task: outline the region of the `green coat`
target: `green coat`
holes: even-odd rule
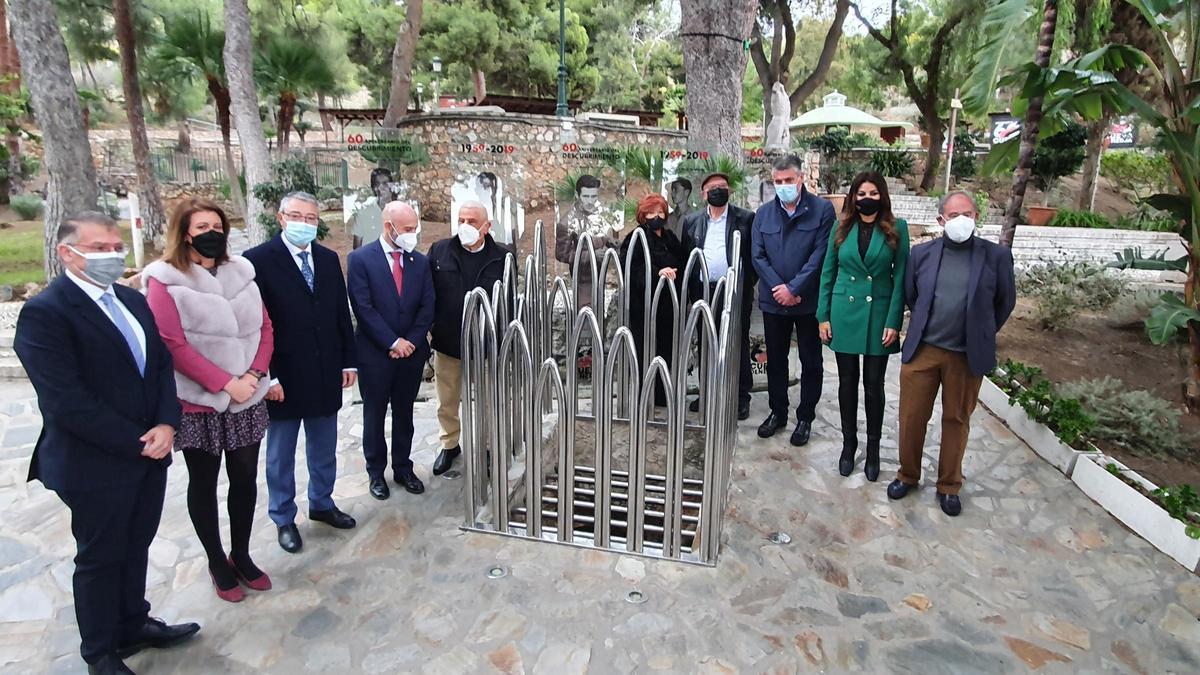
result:
[[[898,237],[897,246],[894,251],[889,247],[883,234],[875,227],[865,258],[860,256],[858,248],[858,224],[853,225],[841,247],[835,247],[835,236],[830,236],[821,276],[818,307],[816,315],[819,322],[830,322],[832,333],[831,349],[836,352],[852,354],[882,355],[900,352],[899,338],[889,347],[882,346],[882,334],[885,328],[900,329],[903,322],[905,270],[909,254],[909,242],[907,222],[898,218],[895,225]]]

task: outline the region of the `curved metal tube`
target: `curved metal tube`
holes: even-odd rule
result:
[[[523,407],[525,413],[513,418],[503,414],[498,417],[498,436],[508,442],[507,447],[496,448],[491,454],[492,492],[491,501],[495,515],[495,524],[498,531],[507,532],[510,513],[509,508],[508,477],[513,451],[523,446],[528,448],[534,425],[534,408],[530,406],[510,406],[510,402],[520,401],[532,392],[524,390],[533,379],[528,337],[522,324],[514,320],[507,327],[500,348],[498,362],[497,393],[506,410],[516,407]],[[515,425],[519,418],[519,433],[511,433],[510,425]],[[516,371],[510,376],[509,370]],[[519,358],[519,363],[512,362]]]
[[[476,420],[485,419],[478,409],[486,407],[489,390],[496,385],[496,353],[497,347],[495,318],[486,291],[476,288],[465,295],[462,341],[462,372],[460,412],[464,450],[464,473],[467,526],[476,526],[477,514],[476,504],[482,497],[482,491],[475,478],[478,471],[484,443],[476,429]],[[495,425],[489,425],[491,434],[491,447],[499,448],[499,440]]]
[[[541,491],[545,481],[542,456],[543,450],[543,441],[540,427],[535,426],[531,447],[526,460],[526,527],[528,536],[542,538],[542,502]],[[563,422],[563,413],[566,404],[563,383],[554,358],[547,358],[541,363],[534,392],[535,400],[542,401],[548,395],[557,402],[559,413],[559,422],[556,426],[557,448],[559,467],[566,465],[566,426]],[[558,537],[559,541],[570,541],[563,535],[571,530],[571,524],[563,522],[563,503],[568,500],[564,496],[563,475],[560,467],[559,480]],[[546,392],[548,382],[551,390]]]
[[[624,356],[626,367],[621,375],[630,374],[636,387],[639,372],[636,348],[629,327],[621,326],[617,330],[612,340],[603,372],[603,393],[594,396],[595,415],[598,428],[599,442],[597,446],[594,465],[596,482],[595,507],[596,546],[609,547],[611,508],[611,482],[612,429],[613,417],[610,413],[612,384],[617,365]],[[593,387],[598,383],[598,371],[593,368]],[[634,440],[631,427],[630,448],[632,453]],[[632,481],[633,469],[631,465],[630,474]],[[633,394],[636,399],[636,388]]]
[[[593,401],[602,400],[605,393],[604,379],[595,377],[595,373],[603,371],[606,362],[603,341],[595,315],[591,307],[584,307],[578,312],[568,345],[568,355],[577,354],[581,336],[585,328],[591,330],[593,347],[592,355],[593,389]],[[565,481],[572,495],[575,477],[574,461],[575,453],[575,426],[578,413],[578,373],[574,363],[569,362],[567,372],[567,390],[573,394],[567,397],[566,425],[570,432],[567,437],[566,468],[560,466],[560,492]],[[560,508],[572,533],[569,541],[573,540],[573,499],[565,499]],[[599,447],[601,432],[601,418],[596,414],[595,442]]]
[[[641,392],[632,425],[635,437],[631,444],[630,455],[627,539],[626,550],[638,553],[643,552],[645,504],[645,477],[646,441],[651,399],[657,381],[661,382],[668,394],[666,410],[668,420],[674,420],[676,399],[670,395],[674,391],[668,365],[662,357],[656,356],[650,361],[642,381]],[[676,474],[673,462],[668,461],[666,469],[666,482],[669,490],[664,495],[664,528],[663,557],[679,557],[679,548],[672,543],[679,540],[667,534],[671,532],[670,524],[679,520],[675,516],[679,509],[678,503],[674,501],[670,486],[674,484]],[[676,437],[680,432],[678,426],[668,423],[668,449],[676,447]]]

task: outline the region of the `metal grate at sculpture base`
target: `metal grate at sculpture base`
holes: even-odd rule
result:
[[[737,358],[741,358],[736,324],[741,297],[740,236],[734,233],[730,269],[711,285],[702,250],[693,250],[679,279],[696,279],[689,285],[650,275],[650,256],[645,230],[637,228],[623,260],[610,248],[598,259],[589,237],[580,238],[570,281],[547,277],[545,232],[540,220],[535,227],[533,249],[519,275],[515,258],[509,255],[503,277],[489,293],[477,288],[466,296],[462,338],[462,438],[466,530],[712,565],[717,562],[736,437]],[[654,351],[659,328],[670,329],[671,357],[657,356]],[[579,369],[578,354],[590,348],[590,373]],[[699,411],[688,411],[689,387],[699,395]],[[656,386],[665,393],[665,406],[654,406]],[[637,266],[641,284],[631,284],[627,272]]]

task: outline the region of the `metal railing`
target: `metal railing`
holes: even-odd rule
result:
[[[580,237],[570,287],[562,277],[547,279],[545,231],[539,219],[522,280],[515,257],[509,254],[502,278],[490,292],[477,288],[466,295],[462,337],[462,429],[465,529],[710,565],[717,561],[736,439],[737,358],[741,358],[737,327],[741,297],[740,235],[734,233],[730,270],[711,287],[702,250],[693,251],[686,264],[679,289],[669,280],[659,277],[651,294],[650,254],[644,229],[635,230],[623,262],[616,250],[606,250],[599,266],[589,236]],[[669,359],[653,353],[660,310],[670,313],[672,354]],[[576,309],[581,264],[592,273],[592,305]],[[642,299],[632,298],[628,275],[636,257],[643,266]],[[591,377],[581,376],[574,359],[586,341],[591,345]],[[650,406],[657,384],[666,391],[665,416]],[[700,397],[699,412],[687,411],[688,385],[694,382]],[[641,326],[631,325],[631,300],[642,301]],[[605,305],[610,275],[615,291],[607,302],[618,305],[610,319]],[[698,298],[688,298],[691,278],[702,291]],[[556,346],[556,332],[566,338]],[[639,332],[642,360],[635,339]]]

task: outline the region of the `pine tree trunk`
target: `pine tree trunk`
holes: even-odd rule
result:
[[[129,125],[138,183],[138,193],[144,226],[144,237],[146,241],[152,241],[161,236],[165,228],[165,213],[150,158],[150,149],[146,131],[145,119],[137,67],[137,57],[133,22],[129,0],[113,0],[113,7],[116,38],[119,46],[125,104]]]
[[[228,89],[217,77],[209,75],[208,80],[208,88],[213,98],[222,139],[223,152],[226,165],[226,175],[230,185],[230,195],[235,209],[241,217],[246,218],[246,202],[241,188],[240,171],[232,153],[231,140],[230,96]]]
[[[246,231],[252,245],[266,240],[266,230],[259,216],[265,213],[271,213],[277,205],[264,205],[253,193],[253,186],[272,180],[270,157],[258,111],[258,97],[253,78],[252,67],[253,62],[249,12],[246,0],[224,0],[225,33],[224,59],[228,84],[233,122],[238,132],[245,167],[247,186]],[[236,173],[231,179],[236,180]]]
[[[725,155],[740,163],[742,158],[741,121],[743,76],[748,58],[743,46],[750,34],[758,3],[739,0],[680,0],[682,19],[681,33],[686,79],[688,84],[685,106],[689,130],[687,148],[691,151],[708,152],[710,156]]]
[[[294,92],[286,91],[279,95],[276,125],[279,142],[280,157],[285,157],[290,147],[290,138],[293,119],[295,115],[296,103],[296,96]]]
[[[190,125],[187,118],[183,117],[178,120],[177,139],[177,151],[183,153],[190,153],[192,148],[191,146]]]
[[[0,1],[0,91],[9,95],[17,95],[20,91],[20,60],[9,34],[6,5]],[[19,135],[20,127],[16,120],[11,120],[6,130],[7,134],[5,142],[8,153],[8,173],[7,188],[0,196],[0,202],[8,204],[10,195],[20,193],[23,189],[23,180],[21,176],[21,169]]]
[[[1090,211],[1094,208],[1096,193],[1099,181],[1099,174],[1101,159],[1104,149],[1104,142],[1111,120],[1107,115],[1101,119],[1090,124],[1088,128],[1088,135],[1086,149],[1086,158],[1082,170],[1083,181],[1078,198],[1078,209]]]
[[[929,137],[929,146],[927,150],[926,164],[920,185],[921,189],[927,192],[932,190],[937,179],[939,166],[942,156],[942,145],[945,140],[945,130],[936,110],[936,102],[931,101],[929,106],[925,107],[923,114],[923,125]]]
[[[486,76],[484,72],[476,69],[473,73],[473,80],[475,100],[475,105],[480,105],[482,101],[486,98],[487,93]]]
[[[1012,185],[1012,195],[1005,213],[1005,218],[1000,237],[1000,244],[1011,247],[1012,245],[1030,175],[1042,114],[1043,96],[1035,96],[1030,99],[1022,129],[1018,159]],[[1058,0],[1044,0],[1043,15],[1034,62],[1037,67],[1043,69],[1048,68],[1055,35],[1058,10]]]
[[[397,126],[397,121],[407,113],[412,81],[411,74],[423,16],[423,0],[407,0],[405,18],[399,29],[393,51],[391,81],[388,104],[382,125],[386,130]]]
[[[54,0],[8,0],[8,10],[12,17],[13,33],[44,146],[44,166],[48,175],[47,196],[44,212],[45,223],[44,268],[48,282],[63,270],[57,256],[55,240],[58,226],[66,216],[84,210],[94,210],[97,206],[97,176],[66,48],[59,26]]]

